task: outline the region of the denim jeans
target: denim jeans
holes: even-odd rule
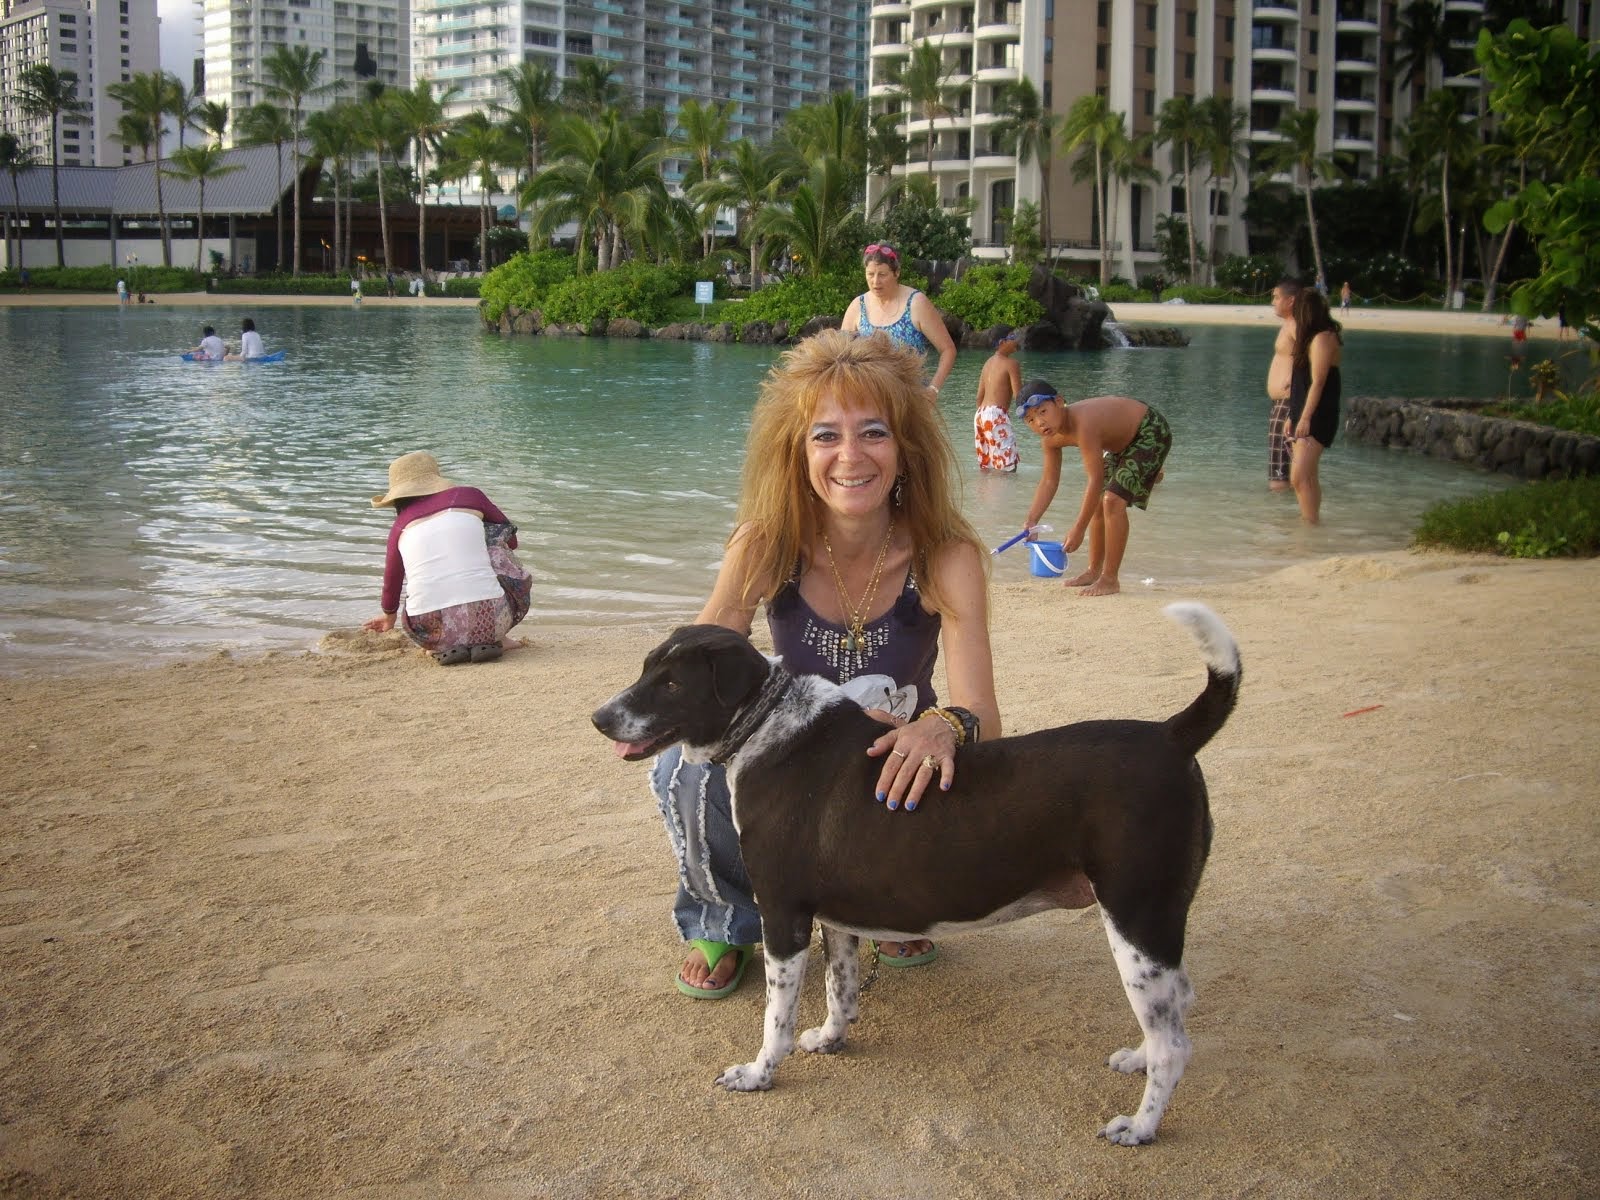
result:
[[[761,939],[760,918],[743,863],[731,814],[731,798],[723,765],[685,762],[679,746],[660,754],[652,769],[651,782],[678,865],[679,881],[673,916],[682,937],[739,944],[758,943]]]

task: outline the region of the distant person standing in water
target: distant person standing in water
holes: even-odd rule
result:
[[[1340,292],[1340,302],[1341,314],[1347,321],[1352,298],[1352,289],[1348,280],[1342,284]]]
[[[1340,324],[1332,319],[1324,296],[1313,290],[1303,290],[1295,301],[1293,319],[1295,328],[1289,410],[1291,454],[1290,480],[1304,521],[1312,525],[1320,521],[1321,490],[1318,469],[1321,453],[1333,444],[1340,421],[1342,336]]]
[[[937,351],[939,360],[929,387],[936,396],[955,365],[956,348],[939,312],[923,293],[900,282],[901,265],[898,251],[886,244],[870,244],[863,249],[864,274],[869,290],[851,301],[842,319],[841,328],[866,336],[881,332],[894,341],[924,355],[931,349]]]
[[[1010,473],[1015,471],[1019,461],[1009,414],[1011,405],[1021,385],[1020,368],[1014,357],[1020,343],[1020,331],[1012,330],[997,338],[993,354],[983,367],[978,385],[974,423],[974,440],[980,470]]]
[[[1290,454],[1288,442],[1288,409],[1293,368],[1293,353],[1295,328],[1292,314],[1295,300],[1302,290],[1300,282],[1290,277],[1283,277],[1271,292],[1271,308],[1282,324],[1276,336],[1266,387],[1271,406],[1269,414],[1268,443],[1269,457],[1268,476],[1270,490],[1283,491],[1290,487]]]

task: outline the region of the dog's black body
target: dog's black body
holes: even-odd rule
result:
[[[765,1041],[758,1060],[726,1071],[718,1082],[739,1090],[764,1088],[793,1043],[793,1014],[814,920],[822,922],[829,955],[829,1022],[800,1039],[806,1050],[838,1050],[857,1009],[856,939],[933,936],[1058,908],[1099,904],[1126,990],[1145,1033],[1144,1045],[1113,1055],[1112,1066],[1148,1072],[1145,1097],[1137,1116],[1114,1119],[1101,1133],[1124,1144],[1149,1141],[1189,1055],[1182,1017],[1192,995],[1182,964],[1187,914],[1209,850],[1211,829],[1206,788],[1195,754],[1221,727],[1235,704],[1240,676],[1236,648],[1220,621],[1198,605],[1175,605],[1168,611],[1194,631],[1208,656],[1208,686],[1190,706],[1166,721],[1096,720],[959,749],[952,790],[932,793],[914,814],[893,812],[872,800],[882,762],[864,751],[885,729],[830,683],[814,677],[792,678],[738,635],[716,626],[682,627],[647,657],[640,680],[595,712],[594,723],[634,759],[682,741],[687,756],[727,761],[742,855],[761,909],[769,994]]]

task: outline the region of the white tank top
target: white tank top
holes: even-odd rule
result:
[[[498,598],[503,592],[489,559],[482,519],[469,510],[449,509],[410,522],[400,534],[398,546],[406,571],[406,612],[419,615],[464,603]]]

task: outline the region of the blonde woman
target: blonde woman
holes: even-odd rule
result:
[[[956,460],[942,421],[926,399],[920,358],[887,338],[827,330],[788,351],[764,383],[748,439],[738,519],[711,593],[697,619],[749,635],[757,609],[764,606],[774,647],[791,671],[832,679],[887,724],[884,733],[861,752],[882,760],[874,801],[907,820],[953,781],[957,738],[993,738],[1000,734],[988,630],[988,555],[961,512],[955,488]],[[737,988],[760,934],[759,917],[739,851],[722,767],[687,762],[675,748],[658,758],[651,777],[680,870],[674,918],[691,946],[676,981],[680,992],[699,998],[720,998]],[[878,947],[884,966],[910,966],[932,961],[937,951],[926,939]],[[932,675],[941,647],[945,655],[949,706],[940,710]]]

